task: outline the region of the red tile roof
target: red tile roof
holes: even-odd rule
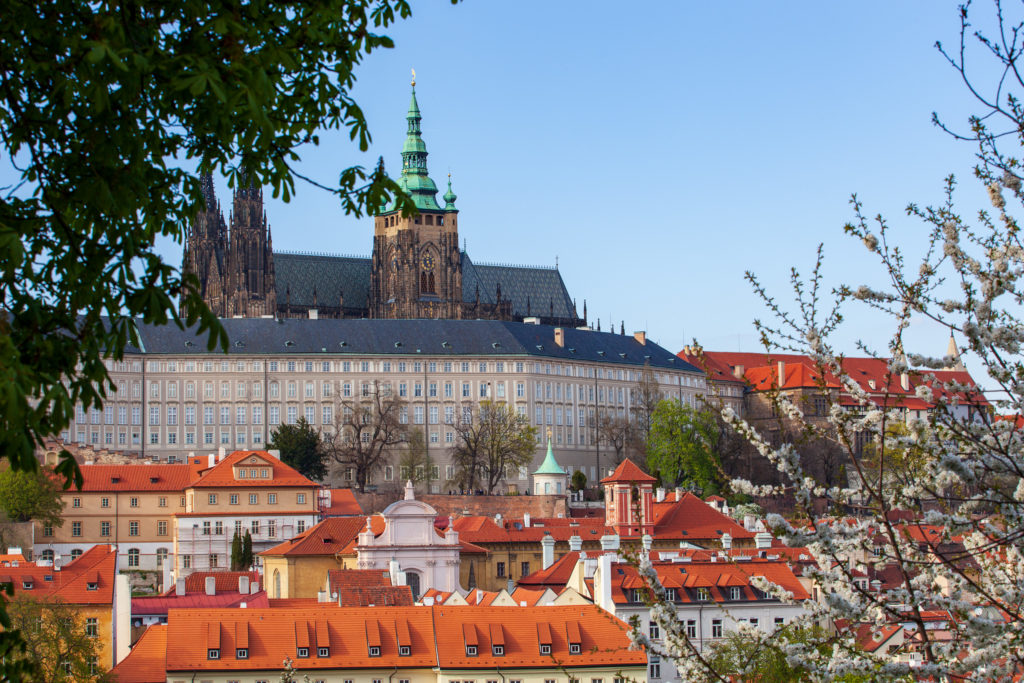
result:
[[[687,562],[654,562],[653,566],[663,586],[677,589],[678,602],[697,602],[696,589],[708,589],[712,602],[727,602],[731,598],[726,588],[737,587],[741,589],[742,600],[750,601],[759,599],[750,579],[758,575],[790,592],[795,600],[807,600],[809,596],[797,577],[785,562],[754,558],[745,561]],[[617,603],[633,602],[631,591],[635,589],[644,590],[645,585],[636,568],[624,562],[612,563],[611,580],[612,600]]]
[[[656,539],[709,540],[720,539],[726,532],[734,538],[752,538],[755,534],[747,530],[731,518],[693,494],[686,491],[679,500],[667,500],[653,503],[653,510],[655,528],[652,536]]]
[[[580,557],[580,551],[570,551],[557,560],[546,569],[542,569],[522,578],[518,582],[519,586],[534,588],[538,587],[558,589],[566,585]]]
[[[366,519],[362,517],[329,517],[306,531],[276,546],[260,553],[260,555],[281,556],[313,556],[334,555],[345,550],[357,540],[358,535],[366,526]]]
[[[105,465],[94,464],[80,466],[83,477],[82,492],[155,492],[159,491],[182,492],[188,487],[191,479],[191,470],[186,464],[171,464],[157,465],[135,464]]]
[[[84,552],[81,556],[57,570],[49,566],[41,566],[31,563],[20,563],[16,566],[7,566],[0,568],[0,583],[12,583],[15,596],[26,595],[41,600],[57,600],[69,604],[109,605],[113,603],[113,593],[116,574],[116,562],[117,552],[111,545],[97,545]]]
[[[406,585],[398,586],[389,586],[350,586],[342,587],[337,590],[338,598],[337,602],[341,607],[396,606],[413,606],[414,602],[413,595],[410,587]]]
[[[631,460],[627,458],[618,466],[612,474],[602,479],[600,483],[629,482],[648,482],[653,483],[658,482],[656,478],[644,472]]]
[[[173,592],[160,596],[147,596],[133,597],[131,607],[133,616],[158,616],[167,615],[170,609],[201,608],[240,608],[242,604],[254,608],[269,606],[267,594],[262,590],[254,594],[241,594],[236,591],[219,593],[211,596],[201,592],[177,596]]]
[[[329,570],[327,574],[329,587],[331,592],[343,587],[392,586],[389,570],[376,569],[338,569],[336,570]]]
[[[194,488],[232,487],[243,486],[247,488],[258,487],[319,487],[316,483],[307,478],[296,470],[265,451],[236,451],[227,455],[211,468],[203,470],[198,479],[190,485]],[[270,468],[272,477],[267,478],[254,478],[236,479],[233,466],[247,459],[256,459],[255,463],[251,466],[257,468]],[[246,461],[246,468],[250,467]]]
[[[216,672],[279,671],[284,658],[291,658],[300,670],[426,668],[500,668],[504,670],[550,668],[553,662],[563,669],[602,666],[637,668],[646,666],[646,653],[631,648],[626,625],[593,605],[522,608],[461,606],[346,608],[316,606],[308,608],[228,610],[173,610],[168,617],[166,644],[166,672],[172,676],[178,672],[212,674]],[[247,658],[238,659],[239,633],[246,633]],[[551,646],[551,654],[540,654],[540,640]],[[491,654],[495,643],[505,646],[501,656]],[[209,648],[219,649],[220,658],[207,658]],[[308,648],[308,657],[297,658],[297,649]],[[476,656],[467,653],[467,644],[476,644]],[[410,648],[408,656],[399,656],[399,646]],[[580,646],[574,655],[570,650],[570,643]],[[370,655],[369,647],[378,647],[380,652]],[[317,648],[327,648],[326,656],[321,656]]]
[[[125,658],[110,672],[113,679],[119,683],[164,683],[167,679],[166,670],[167,624],[155,624],[146,629]]]
[[[322,507],[322,512],[326,517],[339,516],[360,516],[364,514],[361,507],[355,497],[352,490],[348,488],[341,489],[329,489],[330,501],[330,505]]]
[[[707,354],[702,352],[698,354],[692,353],[688,354],[683,350],[676,355],[693,365],[704,370],[707,378],[711,382],[725,382],[744,385],[746,380],[734,376],[732,366],[720,359],[717,354]]]
[[[239,577],[249,576],[250,586],[261,581],[259,571],[197,571],[185,577],[185,593],[204,593],[206,586],[206,578],[212,576],[215,580],[215,593],[230,592],[238,593],[239,585]],[[171,588],[166,594],[174,593],[175,588]]]

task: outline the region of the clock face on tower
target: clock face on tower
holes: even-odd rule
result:
[[[429,271],[433,270],[435,266],[435,261],[432,255],[426,253],[421,260],[421,264],[424,270]]]

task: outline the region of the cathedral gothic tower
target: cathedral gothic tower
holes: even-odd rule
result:
[[[418,318],[457,319],[463,317],[463,291],[461,254],[459,248],[456,197],[452,192],[450,178],[443,208],[436,201],[438,189],[428,174],[426,146],[421,136],[421,118],[413,82],[412,98],[407,116],[408,130],[402,153],[402,173],[398,183],[413,200],[418,211],[416,216],[404,218],[394,205],[375,216],[370,295],[371,316],[375,318]]]
[[[271,233],[263,206],[263,196],[261,188],[243,180],[234,195],[230,226],[229,267],[226,279],[227,301],[227,317],[256,317],[276,314],[276,298]]]
[[[226,272],[228,251],[228,234],[221,209],[215,194],[212,176],[208,174],[201,174],[200,180],[205,207],[186,230],[182,272],[195,275],[199,281],[199,292],[213,313],[219,316],[225,316],[226,305],[224,285],[224,276]],[[184,315],[186,310],[180,311]]]
[[[263,207],[262,189],[244,181],[234,194],[229,233],[220,205],[216,198],[211,174],[202,174],[200,180],[206,208],[198,214],[186,232],[182,271],[198,278],[202,297],[214,314],[220,317],[257,317],[276,314],[275,279],[271,235]]]

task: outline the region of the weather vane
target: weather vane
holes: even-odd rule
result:
[[[411,68],[412,78],[411,85],[414,87],[416,84],[416,73],[414,67],[412,70]]]
[[[548,428],[547,429],[547,437],[549,442],[551,441],[552,433],[552,431],[550,427]]]

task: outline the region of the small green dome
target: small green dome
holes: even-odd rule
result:
[[[551,441],[549,436],[545,459],[537,471],[534,472],[534,475],[559,475],[566,476],[566,472],[557,462],[553,454]]]

